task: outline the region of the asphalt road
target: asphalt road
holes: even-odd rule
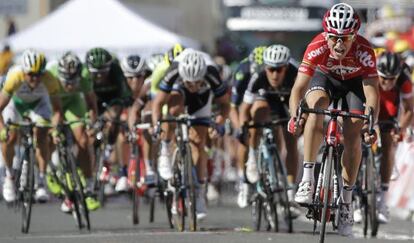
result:
[[[80,242],[84,243],[95,242],[107,243],[112,242],[141,242],[150,243],[154,242],[183,243],[191,242],[216,243],[220,242],[237,243],[252,242],[256,243],[269,242],[318,242],[318,235],[312,235],[313,224],[303,216],[294,221],[294,234],[289,234],[282,228],[281,233],[255,232],[251,231],[251,224],[250,209],[239,209],[235,204],[235,199],[233,194],[228,192],[220,204],[211,204],[209,208],[208,217],[205,221],[200,223],[200,232],[176,232],[168,227],[166,219],[166,213],[163,204],[157,203],[156,208],[155,222],[150,225],[149,220],[148,206],[144,205],[140,210],[141,223],[133,227],[131,216],[131,203],[126,195],[110,199],[105,208],[92,213],[91,218],[92,228],[91,232],[78,230],[72,217],[59,211],[60,203],[56,200],[47,204],[36,204],[33,209],[32,222],[29,234],[21,234],[20,229],[20,213],[8,207],[2,202],[0,206],[0,243],[16,242],[45,243],[51,242],[74,243]],[[360,226],[354,227],[354,237],[351,242],[400,242],[413,241],[413,223],[393,217],[391,224],[381,226],[379,235],[377,239],[367,239],[363,238]],[[332,233],[329,225],[326,242],[349,242],[351,239],[338,236],[336,233]]]

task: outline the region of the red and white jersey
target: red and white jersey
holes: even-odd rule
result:
[[[316,68],[318,68],[324,73],[338,80],[347,80],[356,77],[361,77],[365,79],[370,78],[374,78],[378,76],[376,68],[376,61],[374,51],[368,41],[363,37],[357,34],[351,48],[345,57],[341,60],[334,59],[330,54],[327,41],[323,32],[318,34],[307,47],[301,64],[298,71],[311,76],[314,74]]]
[[[409,67],[405,65],[402,72],[399,77],[394,88],[388,91],[384,91],[380,86],[380,105],[379,120],[385,120],[396,117],[398,116],[400,105],[400,99],[412,99],[412,83],[410,78],[410,74]]]

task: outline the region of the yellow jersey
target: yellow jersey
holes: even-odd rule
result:
[[[16,66],[11,68],[7,75],[2,91],[2,93],[9,97],[13,96],[19,100],[23,103],[31,103],[41,99],[44,96],[50,96],[57,95],[59,91],[60,87],[60,83],[49,71],[45,71],[40,77],[41,82],[33,89],[29,86],[25,79],[25,74],[23,70],[20,66]]]

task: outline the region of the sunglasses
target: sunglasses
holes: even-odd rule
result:
[[[328,39],[335,43],[339,41],[340,39],[343,42],[348,42],[353,40],[354,39],[354,35],[340,35],[328,34]]]
[[[201,81],[191,82],[185,81],[184,84],[186,87],[200,87],[203,83],[205,81]]]
[[[385,80],[394,80],[399,76],[386,76],[380,75],[381,78]]]
[[[284,66],[276,67],[271,67],[269,66],[265,68],[268,70],[268,71],[273,73],[274,72],[281,73],[284,68]]]
[[[127,79],[131,79],[136,78],[140,79],[144,77],[145,77],[145,75],[141,73],[140,74],[132,75],[126,75],[125,78]]]
[[[26,74],[29,76],[32,77],[40,77],[41,75],[41,73],[30,72]]]

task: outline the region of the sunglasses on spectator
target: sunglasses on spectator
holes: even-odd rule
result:
[[[343,42],[348,42],[354,39],[354,35],[340,35],[328,34],[328,39],[336,43],[337,42],[340,40]]]
[[[274,72],[281,73],[284,68],[284,66],[277,67],[273,67],[269,66],[265,68],[268,70],[268,71],[273,73]]]

